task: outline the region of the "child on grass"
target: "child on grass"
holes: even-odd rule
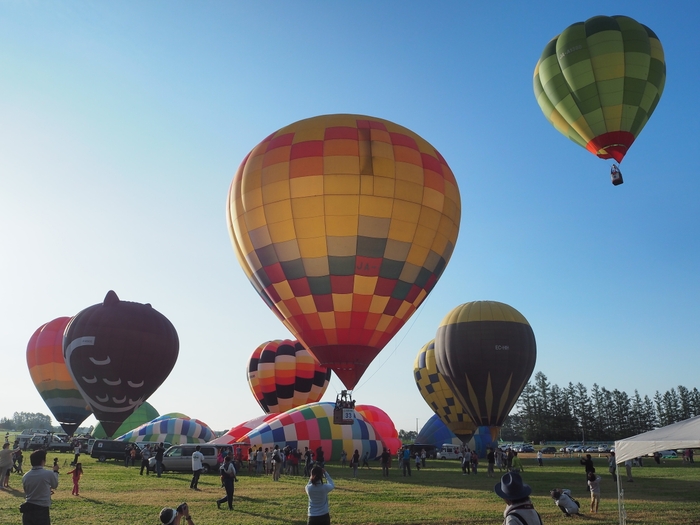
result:
[[[79,481],[83,473],[82,465],[81,461],[75,464],[75,468],[66,474],[72,474],[73,488],[71,494],[79,497]]]

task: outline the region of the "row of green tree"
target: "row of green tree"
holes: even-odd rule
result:
[[[563,387],[550,383],[544,373],[538,372],[524,389],[516,405],[516,412],[507,419],[502,429],[501,438],[507,441],[525,441],[538,443],[545,441],[594,441],[607,442],[624,438],[700,415],[700,393],[697,388],[690,389],[683,386],[672,388],[663,394],[657,391],[653,397],[641,396],[636,389],[632,396],[617,389],[609,390],[594,383],[590,391],[581,383],[573,384]]]
[[[0,418],[0,428],[7,430],[21,430],[31,428],[37,428],[52,429],[51,416],[39,413],[21,412],[15,412],[12,418],[4,417]]]

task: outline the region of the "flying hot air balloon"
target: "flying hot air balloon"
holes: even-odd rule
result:
[[[68,435],[72,436],[81,423],[91,414],[91,410],[78,389],[67,368],[62,354],[62,344],[64,331],[70,320],[70,317],[61,317],[44,324],[38,328],[31,337],[27,346],[26,358],[31,377],[40,395],[57,421]]]
[[[525,317],[511,306],[496,301],[476,301],[461,305],[452,310],[443,320],[437,331],[435,341],[435,358],[436,364],[455,396],[478,427],[491,426],[492,439],[496,438],[499,429],[520,395],[531,375],[536,362],[536,345],[534,333]]]
[[[331,375],[331,370],[320,365],[314,356],[298,341],[284,340],[268,341],[256,348],[249,361],[248,372],[248,382],[255,398],[266,413],[280,413],[305,404],[318,402],[326,391]]]
[[[651,29],[626,16],[596,16],[586,21],[571,25],[547,44],[535,68],[533,85],[536,98],[545,116],[557,130],[598,157],[621,162],[655,109],[664,90],[666,75],[664,53],[660,40]],[[619,178],[612,178],[615,185],[622,183],[621,173]]]
[[[465,443],[471,438],[477,427],[459,402],[445,379],[437,368],[435,360],[435,344],[432,340],[421,348],[414,363],[414,377],[418,388],[425,401],[449,429]]]
[[[107,436],[113,436],[124,420],[136,410],[167,378],[177,359],[179,348],[179,342],[176,330],[167,318],[147,304],[122,301],[110,290],[102,303],[86,308],[72,318],[64,333],[63,348],[64,359],[71,375],[96,417],[102,424]]]
[[[442,274],[455,246],[460,222],[460,197],[455,178],[442,156],[428,142],[406,128],[379,118],[348,114],[320,116],[296,122],[273,133],[254,148],[243,161],[233,179],[228,196],[227,221],[237,257],[255,289],[289,329],[323,365],[332,369],[348,389],[353,389],[369,364],[424,300]]]

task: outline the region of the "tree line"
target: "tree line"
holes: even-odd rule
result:
[[[544,441],[589,441],[611,442],[700,415],[700,393],[697,388],[690,389],[680,385],[663,393],[657,391],[652,399],[646,395],[642,397],[636,389],[631,396],[617,389],[609,390],[594,383],[590,391],[581,383],[570,383],[565,387],[550,383],[543,372],[538,372],[524,389],[516,405],[516,412],[509,417],[502,428],[501,438],[507,441],[525,441],[538,443]]]
[[[0,428],[7,430],[20,430],[28,428],[41,428],[52,429],[51,416],[40,413],[20,412],[15,412],[12,418],[4,417],[0,418]]]

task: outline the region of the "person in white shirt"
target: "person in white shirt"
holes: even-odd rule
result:
[[[579,514],[579,505],[571,496],[571,491],[568,489],[553,489],[550,493],[551,497],[554,499],[555,503],[565,515],[570,516]]]
[[[191,457],[193,475],[190,486],[190,489],[198,490],[198,481],[200,476],[203,469],[203,464],[204,456],[200,450],[201,446],[197,445]]]

